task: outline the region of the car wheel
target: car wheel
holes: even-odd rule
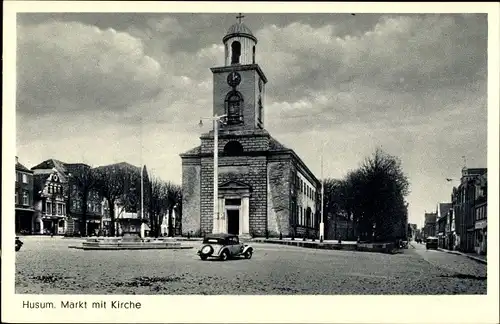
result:
[[[207,256],[205,255],[200,255],[201,260],[206,260],[207,258]]]
[[[252,251],[251,250],[247,250],[249,251],[246,251],[244,255],[245,259],[251,259],[252,255]]]
[[[226,261],[229,257],[228,251],[226,250],[225,250],[221,253],[220,258],[221,261]]]

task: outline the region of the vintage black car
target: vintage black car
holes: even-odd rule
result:
[[[253,249],[250,245],[246,244],[240,243],[237,235],[227,234],[210,234],[205,237],[201,247],[197,253],[203,261],[210,257],[219,259],[223,261],[233,257],[244,256],[246,260],[251,258],[253,254]]]
[[[426,249],[437,249],[438,247],[438,238],[434,237],[428,237],[426,240]]]

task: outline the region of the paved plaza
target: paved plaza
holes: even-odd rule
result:
[[[226,261],[201,261],[196,253],[199,242],[182,242],[194,246],[193,249],[181,250],[105,251],[85,251],[67,248],[71,245],[79,244],[81,240],[56,237],[24,237],[24,246],[16,255],[16,293],[53,294],[349,294],[486,294],[486,265],[462,256],[434,250],[426,250],[424,245],[415,245],[399,254],[392,255],[377,253],[350,251],[318,250],[297,247],[256,243],[254,257],[249,260],[242,259]]]

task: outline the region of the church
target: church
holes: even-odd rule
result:
[[[273,138],[265,128],[265,96],[268,80],[256,60],[257,40],[251,31],[242,21],[240,15],[237,22],[229,28],[222,40],[225,48],[224,55],[224,66],[210,68],[213,74],[213,105],[214,129],[200,136],[200,145],[180,155],[182,162],[182,178],[183,200],[182,231],[183,235],[200,236],[210,233],[225,233],[236,234],[242,237],[256,237],[271,236],[319,237],[321,183],[293,150],[286,147]],[[217,172],[214,180],[214,157]],[[217,142],[217,151],[214,150],[214,142]]]

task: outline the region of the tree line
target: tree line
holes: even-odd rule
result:
[[[108,203],[110,220],[110,235],[117,236],[115,204],[119,202],[122,207],[120,211],[140,212],[143,207],[143,214],[147,218],[150,228],[150,235],[158,237],[161,232],[161,224],[165,215],[171,215],[175,207],[177,212],[182,212],[182,194],[181,187],[169,181],[165,181],[154,176],[150,180],[145,166],[142,170],[143,176],[143,197],[141,201],[141,169],[126,163],[120,163],[111,165],[94,168],[83,166],[72,170],[70,180],[76,188],[76,198],[81,200],[81,210],[80,210],[83,235],[88,236],[88,230],[86,224],[88,216],[88,203],[91,193],[95,192]],[[176,220],[171,219],[169,233],[173,230]],[[142,200],[144,206],[140,205]]]
[[[404,173],[399,158],[388,154],[379,148],[375,151],[373,155],[365,159],[359,168],[351,171],[342,179],[324,179],[324,211],[326,215],[341,216],[346,219],[353,225],[353,229],[359,240],[380,242],[406,238],[408,215],[408,204],[405,199],[410,194],[408,177]]]

